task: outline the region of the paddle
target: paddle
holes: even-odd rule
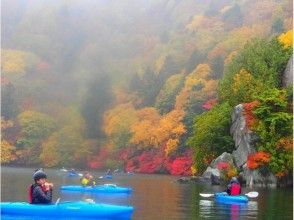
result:
[[[61,198],[58,198],[55,203],[55,205],[58,205],[60,201]]]
[[[243,195],[245,195],[250,198],[254,198],[258,197],[259,193],[254,191],[252,192],[250,192]],[[200,193],[199,195],[206,198],[211,197],[212,197],[216,194],[203,193]]]

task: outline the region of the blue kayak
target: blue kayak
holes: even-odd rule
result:
[[[103,193],[130,193],[132,192],[132,188],[128,187],[121,187],[114,184],[103,184],[105,185],[90,186],[86,186],[86,187],[78,185],[73,185],[61,186],[60,189],[62,191],[69,191],[84,192]]]
[[[112,179],[114,177],[111,175],[104,175],[99,177],[101,179]]]
[[[248,198],[244,195],[237,195],[231,196],[226,193],[222,192],[220,193],[215,193],[215,199],[217,202],[224,203],[246,203],[248,202]]]
[[[58,217],[93,218],[102,218],[125,219],[130,219],[134,209],[130,206],[124,206],[105,204],[99,204],[80,201],[76,202],[63,202],[56,204],[31,204],[24,202],[1,202],[1,214],[2,218],[5,216],[9,217],[13,216],[17,217],[22,216],[31,216],[38,217],[36,216],[45,217]]]

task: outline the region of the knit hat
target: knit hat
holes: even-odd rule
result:
[[[44,170],[38,170],[33,174],[33,178],[35,181],[40,179],[43,178],[47,178],[46,174],[44,174],[46,173],[42,171]]]

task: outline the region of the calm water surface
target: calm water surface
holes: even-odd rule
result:
[[[62,185],[79,184],[79,178],[67,177],[64,172],[52,169],[45,169],[48,179],[54,183],[54,193],[53,200],[56,201],[58,197],[63,201],[72,201],[83,200],[89,198],[93,199],[97,203],[107,203],[121,205],[128,205],[133,206],[135,210],[132,219],[137,220],[178,220],[183,219],[187,220],[192,219],[229,219],[233,220],[242,219],[293,219],[293,193],[292,188],[282,189],[266,189],[256,188],[254,189],[244,188],[242,192],[257,191],[261,194],[257,199],[251,199],[249,203],[245,205],[227,205],[215,203],[214,199],[200,198],[199,192],[216,192],[224,189],[218,186],[212,186],[208,184],[180,184],[175,181],[176,177],[161,175],[146,175],[136,174],[131,176],[125,175],[115,175],[112,180],[102,180],[98,178],[98,183],[114,183],[121,186],[129,186],[133,188],[133,193],[128,196],[124,195],[93,194],[77,193],[61,193],[58,188]],[[27,201],[27,188],[32,182],[32,177],[33,169],[29,168],[15,168],[1,167],[1,201]],[[93,172],[94,176],[98,177],[103,174],[98,172]]]

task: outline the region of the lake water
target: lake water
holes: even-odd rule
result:
[[[229,219],[233,220],[242,219],[293,219],[293,193],[292,188],[274,189],[268,189],[256,188],[252,189],[246,188],[242,188],[243,193],[254,191],[258,191],[260,196],[256,199],[250,199],[249,203],[245,205],[226,205],[216,203],[213,199],[201,198],[198,193],[208,193],[222,191],[223,187],[206,184],[180,184],[175,181],[177,177],[162,175],[145,175],[141,174],[129,175],[114,175],[113,180],[102,180],[98,178],[98,184],[109,183],[114,183],[121,186],[129,186],[133,188],[133,193],[127,196],[125,195],[89,194],[81,193],[66,193],[58,191],[61,185],[66,185],[79,184],[79,178],[71,177],[67,177],[64,172],[52,169],[45,169],[49,180],[54,183],[54,191],[53,200],[56,201],[58,197],[63,201],[72,201],[83,200],[88,198],[92,199],[97,203],[107,203],[121,205],[129,205],[134,207],[133,220],[171,220],[208,219]],[[1,201],[27,201],[27,188],[32,182],[33,168],[15,168],[1,167]],[[91,172],[94,176],[99,177],[103,173],[95,172]]]

